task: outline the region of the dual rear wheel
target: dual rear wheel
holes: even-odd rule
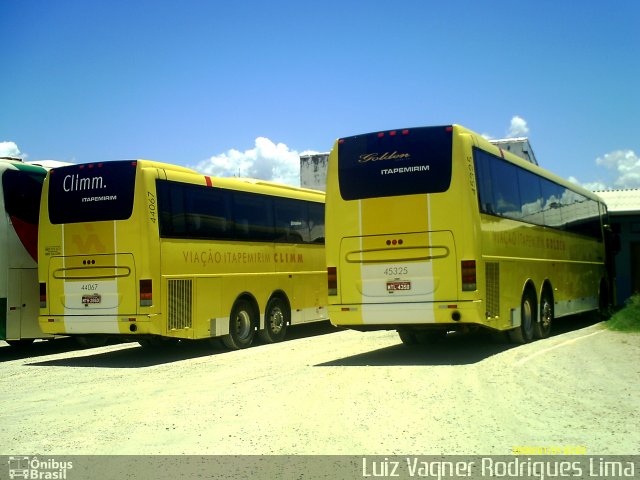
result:
[[[229,334],[222,337],[223,344],[228,348],[233,350],[247,348],[252,344],[258,329],[259,319],[258,312],[252,303],[246,299],[238,299],[234,305],[231,312],[229,326]],[[258,332],[259,337],[264,341],[268,343],[275,343],[283,340],[286,334],[287,327],[290,322],[291,315],[288,303],[279,297],[273,297],[267,305],[265,312],[265,329]]]
[[[553,300],[547,289],[544,290],[541,297],[540,305],[537,305],[535,291],[531,288],[527,288],[523,294],[521,302],[521,323],[519,327],[509,331],[509,336],[512,342],[520,344],[529,343],[535,338],[540,339],[547,338],[550,334],[554,315],[553,304]]]

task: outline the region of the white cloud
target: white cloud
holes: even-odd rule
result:
[[[529,129],[526,120],[519,116],[516,115],[511,118],[509,129],[504,137],[498,137],[498,139],[507,138],[513,138],[527,136],[529,132]],[[487,133],[482,133],[481,136],[489,141],[496,140],[496,137],[491,134]]]
[[[527,136],[529,132],[529,128],[528,128],[526,120],[521,117],[516,115],[517,116],[512,117],[507,137],[510,138]]]
[[[308,151],[302,152],[290,150],[288,146],[282,143],[276,144],[266,137],[258,137],[255,141],[255,147],[243,152],[232,148],[226,152],[210,157],[191,168],[213,176],[226,177],[237,176],[254,178],[273,181],[279,183],[296,186],[300,186],[300,164],[299,155],[317,153]]]
[[[15,142],[8,141],[0,142],[0,157],[9,157],[22,158],[27,156],[22,154],[19,149]]]
[[[571,182],[581,186],[586,189],[592,191],[599,191],[608,189],[606,184],[600,181],[589,182],[583,183],[579,181],[576,177],[571,176],[567,179]]]
[[[618,188],[640,188],[640,157],[632,150],[617,150],[606,154],[596,159],[596,164],[616,172],[617,177],[613,184]]]

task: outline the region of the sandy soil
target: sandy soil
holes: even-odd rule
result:
[[[0,341],[0,360],[5,385],[1,392],[0,453],[5,455],[128,454],[355,454],[359,455],[512,454],[517,447],[572,448],[591,454],[640,454],[640,335],[609,332],[601,326],[564,321],[554,337],[519,347],[480,336],[449,337],[433,347],[405,348],[394,332],[363,333],[337,330],[326,323],[292,329],[292,338],[280,344],[255,346],[246,350],[231,352],[213,349],[208,343],[196,343],[160,352],[146,350],[133,343],[81,350],[69,338],[36,344],[28,353],[18,352]]]

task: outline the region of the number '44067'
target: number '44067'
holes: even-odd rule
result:
[[[149,215],[149,219],[152,223],[156,223],[156,199],[155,195],[151,192],[147,192],[148,196],[147,195],[148,205]]]

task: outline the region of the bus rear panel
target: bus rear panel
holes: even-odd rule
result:
[[[453,128],[449,126],[397,130],[363,135],[340,139],[332,152],[328,185],[327,209],[332,216],[328,224],[327,248],[329,257],[329,275],[334,284],[329,286],[330,316],[334,324],[363,329],[370,329],[397,324],[429,325],[438,323],[483,322],[476,291],[476,250],[458,241],[460,236],[472,236],[468,191],[458,187],[465,171],[452,161],[454,150],[460,148],[454,141]],[[453,193],[464,201],[451,202],[449,196]],[[333,201],[339,204],[339,213],[335,213]]]
[[[75,334],[117,334],[129,332],[129,322],[144,325],[152,311],[139,300],[142,282],[137,279],[150,248],[143,222],[132,220],[134,208],[140,208],[140,199],[135,199],[138,165],[136,161],[117,161],[101,163],[70,166],[52,170],[48,178],[47,203],[42,216],[48,216],[43,223],[49,226],[52,234],[42,237],[41,291],[45,294],[41,300],[41,325],[43,329],[58,333]]]

